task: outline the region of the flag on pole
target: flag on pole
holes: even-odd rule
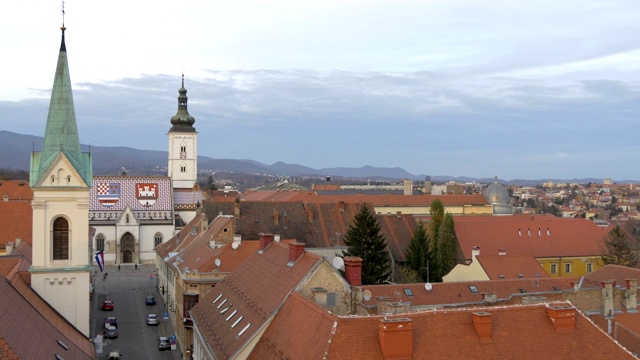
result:
[[[101,271],[102,272],[103,272],[104,262],[104,256],[103,251],[99,251],[95,256],[96,261]]]

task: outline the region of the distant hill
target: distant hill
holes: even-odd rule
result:
[[[400,167],[389,168],[366,166],[355,168],[342,167],[315,169],[301,165],[279,162],[269,165],[252,160],[216,159],[204,156],[198,156],[198,170],[211,170],[244,173],[255,173],[279,176],[331,176],[348,178],[393,180],[410,179],[424,181],[425,175],[412,175]],[[142,150],[126,147],[109,147],[91,146],[90,150],[93,158],[93,174],[98,175],[119,175],[123,166],[129,175],[166,173],[167,159],[167,151]],[[30,135],[26,135],[0,130],[0,168],[16,170],[29,170],[30,153],[34,150],[40,151],[44,138]],[[505,183],[523,185],[534,185],[549,181],[557,182],[596,183],[601,183],[602,179],[591,178],[564,180],[560,179],[512,180]],[[452,176],[431,176],[432,182],[458,181],[463,182],[479,182],[488,183],[494,180],[489,178],[451,177]],[[89,146],[82,145],[83,151],[89,151]]]

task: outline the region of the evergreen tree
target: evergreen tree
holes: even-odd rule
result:
[[[438,242],[438,247],[440,262],[440,279],[451,271],[455,264],[455,256],[457,240],[455,232],[453,217],[449,212],[445,216],[438,233],[439,237]]]
[[[417,228],[413,231],[413,236],[405,253],[409,268],[417,273],[422,281],[429,282],[428,275],[429,273],[427,268],[429,261],[429,237],[422,221],[419,221]]]
[[[344,238],[347,249],[343,251],[343,257],[347,256],[358,257],[362,258],[362,285],[382,283],[389,278],[390,272],[390,259],[385,238],[381,233],[380,226],[374,214],[366,205],[362,204],[359,211],[355,216]]]
[[[441,252],[439,248],[439,234],[442,223],[444,219],[444,206],[440,200],[438,199],[432,202],[430,210],[431,217],[431,221],[429,225],[429,264],[430,280],[435,281],[442,281],[441,259],[440,256]]]
[[[617,225],[610,233],[604,244],[605,248],[601,256],[602,260],[605,265],[611,264],[634,267],[638,264],[638,255],[633,252],[624,232],[619,225]]]

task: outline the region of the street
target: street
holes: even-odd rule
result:
[[[113,316],[117,318],[117,327],[118,337],[114,339],[104,339],[103,354],[98,354],[100,359],[106,358],[110,351],[118,351],[123,354],[122,359],[130,360],[137,359],[181,359],[181,352],[177,343],[175,350],[159,351],[158,346],[160,336],[170,337],[175,334],[173,325],[170,319],[164,317],[170,315],[162,300],[156,288],[156,278],[153,274],[154,264],[138,265],[136,270],[133,264],[122,264],[119,271],[117,266],[106,266],[101,274],[98,270],[94,277],[94,293],[91,306],[91,320],[92,338],[105,331],[104,322],[105,317]],[[147,326],[146,316],[151,313],[157,314],[158,320],[158,326]],[[101,306],[104,300],[111,300],[114,305],[114,311],[102,311]],[[145,304],[145,297],[150,295],[156,299],[156,305],[149,306]]]

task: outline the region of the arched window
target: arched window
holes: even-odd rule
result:
[[[105,236],[102,234],[98,234],[96,237],[96,250],[99,251],[104,251],[105,240]]]
[[[69,260],[69,226],[68,222],[65,218],[59,217],[54,221],[53,226],[53,260]]]
[[[162,243],[163,237],[161,233],[156,233],[154,239],[154,247],[156,247],[160,244]]]

